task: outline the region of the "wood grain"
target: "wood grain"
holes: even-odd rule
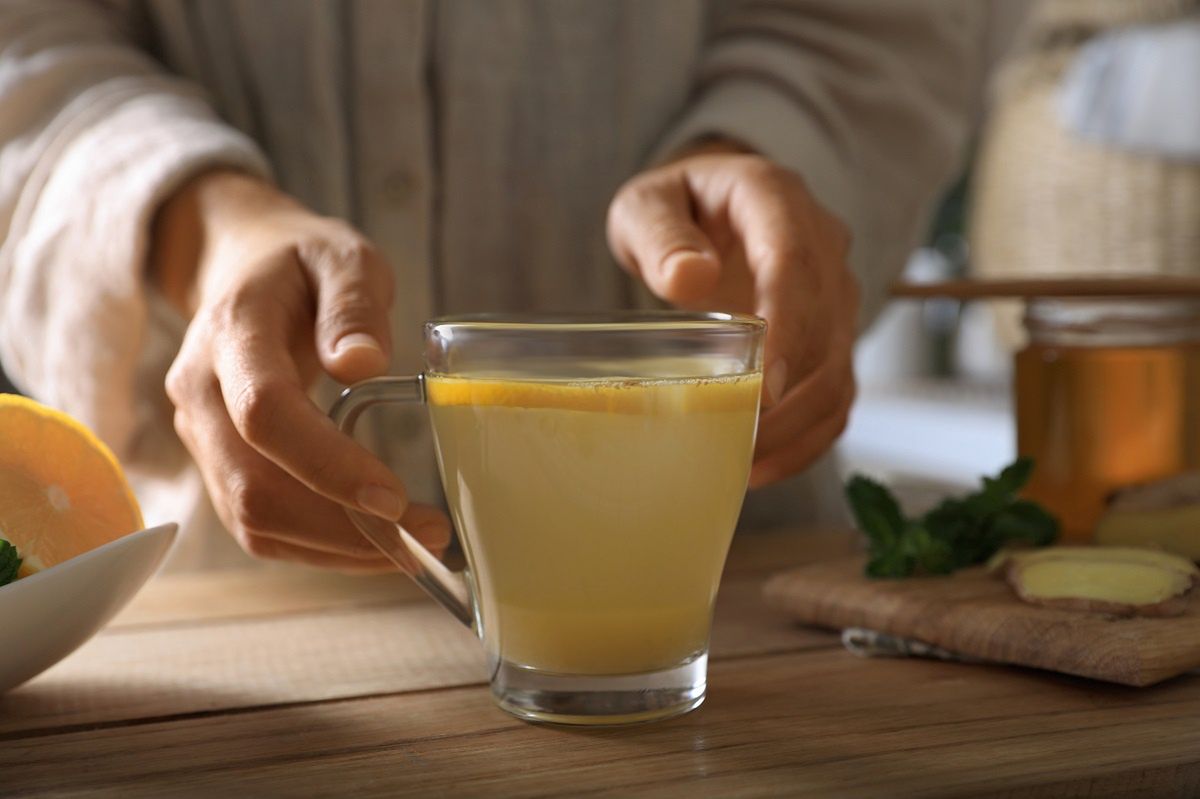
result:
[[[479,668],[479,648],[467,631],[400,582],[311,582],[303,573],[257,585],[230,573],[162,582],[119,627],[106,632],[55,669],[0,700],[0,796],[473,796],[744,797],[798,795],[873,797],[1152,797],[1200,795],[1200,677],[1183,677],[1152,688],[1132,689],[1031,670],[917,660],[859,659],[845,652],[831,633],[802,628],[764,607],[762,580],[769,571],[848,550],[851,538],[748,537],[736,545],[718,605],[708,701],[699,711],[669,722],[630,728],[583,730],[527,725],[494,708]],[[232,591],[241,591],[242,604],[225,600]]]
[[[102,634],[32,683],[0,697],[0,740],[42,729],[107,723],[125,718],[140,719],[481,684],[487,680],[481,648],[472,633],[425,598],[390,605],[339,606],[329,610],[200,621],[190,625],[127,627]],[[762,602],[759,578],[733,578],[720,590],[711,646],[716,658],[839,646],[836,636],[819,631],[798,629]],[[213,577],[213,593],[228,590]]]
[[[202,621],[245,618],[355,607],[373,604],[424,601],[425,595],[415,583],[401,574],[358,576],[288,568],[279,570],[241,569],[163,575],[149,582],[135,598],[108,626],[108,630],[145,625],[195,624]]]
[[[1040,668],[1133,686],[1147,686],[1200,667],[1200,607],[1194,600],[1185,615],[1175,618],[1114,618],[1099,614],[1033,606],[1018,599],[1006,583],[973,568],[951,576],[897,580],[870,580],[862,576],[862,559],[857,557],[795,569],[772,578],[763,589],[767,601],[800,621],[829,628],[862,627],[932,644],[969,657]]]
[[[127,797],[167,795],[342,796],[734,796],[823,795],[865,797],[1023,795],[1046,784],[1078,796],[1183,796],[1200,788],[1200,694],[1194,681],[1181,681],[1144,692],[1019,670],[917,661],[861,660],[837,649],[717,662],[713,667],[708,705],[679,720],[636,728],[581,731],[521,724],[496,711],[482,686],[310,704],[246,713],[213,715],[8,741],[0,750],[7,788],[15,793],[97,791]]]
[[[1080,298],[1112,297],[1179,298],[1200,297],[1200,278],[1189,276],[1089,276],[1035,279],[960,280],[926,283],[897,283],[892,286],[889,293],[892,298],[945,298],[962,300],[1008,298],[1026,299],[1039,297]]]

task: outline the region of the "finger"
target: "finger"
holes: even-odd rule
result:
[[[298,249],[299,259],[316,291],[316,347],[322,366],[334,378],[344,383],[352,383],[382,374],[386,371],[390,352],[390,326],[388,320],[392,301],[393,281],[391,270],[376,251],[356,236],[341,245],[324,240]]]
[[[760,420],[755,448],[756,460],[766,458],[777,450],[787,447],[843,404],[852,400],[854,389],[853,367],[849,355],[833,357],[795,386],[790,389],[779,404],[764,412]]]
[[[358,561],[375,568],[381,559],[391,566],[382,570],[395,570],[399,568],[352,526],[341,507],[328,503],[340,519],[340,525],[336,517],[326,520],[327,524],[348,528],[348,535],[339,537],[335,548],[330,545],[328,529],[319,527],[315,518],[306,531],[294,528],[276,530],[269,524],[263,532],[245,533],[252,539],[268,539],[306,553],[304,562],[317,566],[338,568],[337,563],[345,564]],[[399,523],[423,546],[437,558],[443,557],[452,537],[450,521],[441,510],[433,506],[413,503]],[[260,541],[249,541],[246,550],[258,557],[272,557],[253,550],[264,544]],[[352,541],[356,537],[361,545],[346,546],[342,540]],[[321,556],[328,556],[329,560],[323,560]]]
[[[839,405],[835,412],[826,416],[791,444],[774,452],[766,458],[755,463],[752,468],[749,483],[750,488],[759,488],[776,482],[798,473],[812,464],[828,450],[846,427],[854,393],[850,392]]]
[[[767,162],[758,162],[732,187],[729,202],[729,225],[744,244],[748,267],[754,276],[756,313],[768,321],[764,358],[768,399],[777,401],[785,389],[803,379],[825,358],[833,331],[843,326],[853,326],[854,319],[843,319],[842,286],[848,274],[846,259],[848,239],[844,225],[814,202],[798,177]]]
[[[672,304],[687,306],[701,302],[710,296],[717,284],[720,274],[720,263],[713,244],[696,223],[689,190],[682,173],[640,178],[617,193],[610,210],[608,227],[610,247],[615,256],[625,268],[639,275],[653,293]]]
[[[369,559],[351,558],[311,549],[271,538],[260,536],[251,536],[244,546],[254,557],[302,564],[349,574],[378,574],[398,571],[397,567],[388,559],[381,555],[377,558]]]
[[[325,507],[316,509],[311,520],[287,526],[276,521],[277,517],[266,516],[249,534],[270,539],[321,554],[327,554],[342,559],[357,559],[368,561],[383,559],[392,562],[352,525],[343,508],[302,489],[306,494]],[[448,517],[437,507],[413,502],[399,523],[423,546],[436,557],[442,558],[452,539],[452,529]]]
[[[735,225],[745,244],[748,265],[755,277],[755,310],[768,324],[764,348],[765,378],[770,399],[776,403],[788,387],[803,379],[817,364],[817,356],[828,349],[831,330],[832,304],[822,283],[824,265],[817,262],[811,250],[801,239],[795,221],[779,203],[758,196],[737,206]]]
[[[342,507],[316,494],[292,478],[242,441],[226,414],[215,376],[208,380],[212,388],[195,390],[187,412],[178,414],[177,430],[195,459],[219,517],[233,536],[244,546],[250,536],[268,537],[341,558],[376,560],[383,556],[351,524]]]
[[[212,345],[213,362],[227,412],[239,436],[254,449],[314,491],[334,501],[393,521],[401,518],[407,504],[404,486],[381,461],[341,432],[306,396],[287,344],[286,321],[266,302],[245,302],[255,314],[230,314],[218,325]]]
[[[438,507],[421,503],[411,503],[399,523],[419,542],[439,558],[445,553],[453,538],[453,528],[448,516]]]

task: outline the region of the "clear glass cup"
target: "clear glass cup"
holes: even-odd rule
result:
[[[621,724],[671,717],[697,707],[704,700],[709,632],[719,580],[747,485],[760,400],[763,321],[750,316],[655,312],[564,316],[463,316],[435,320],[425,324],[425,373],[372,380],[348,388],[329,413],[350,434],[362,410],[383,402],[425,402],[429,409],[445,494],[469,564],[463,576],[450,572],[398,525],[348,509],[349,516],[369,540],[481,638],[487,655],[493,695],[502,708],[523,719],[572,724]]]

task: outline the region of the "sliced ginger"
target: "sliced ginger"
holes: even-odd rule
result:
[[[1050,560],[1081,560],[1115,562],[1133,562],[1177,571],[1190,577],[1193,581],[1200,582],[1200,568],[1190,561],[1177,555],[1155,549],[1113,546],[1055,546],[1030,550],[1000,550],[987,564],[988,571],[996,571],[1014,564],[1026,564]]]
[[[1095,537],[1098,544],[1111,545],[1156,546],[1195,561],[1200,561],[1200,472],[1193,472],[1164,480],[1123,489],[1115,495],[1107,511],[1098,524]]]
[[[1200,561],[1200,504],[1195,505],[1144,511],[1110,511],[1098,523],[1095,539],[1097,543],[1105,545],[1156,546],[1194,561]]]
[[[0,537],[15,546],[22,561],[19,577],[50,567],[143,527],[139,507],[113,454],[88,429],[68,416],[20,396],[0,394]]]
[[[1022,552],[1001,553],[989,564],[989,568],[1002,573],[1021,599],[1034,604],[1065,609],[1125,616],[1175,616],[1185,612],[1191,587],[1200,582],[1200,572],[1193,563],[1179,556],[1154,550],[1120,547],[1067,547],[1063,546]]]

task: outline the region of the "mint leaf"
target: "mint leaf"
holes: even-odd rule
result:
[[[15,546],[5,540],[0,539],[0,587],[16,580],[18,571],[22,563]]]
[[[955,562],[953,549],[947,541],[935,535],[926,524],[910,522],[906,527],[905,547],[917,573],[932,574],[945,574],[954,570]]]
[[[1021,457],[1003,469],[995,479],[983,477],[984,487],[995,486],[1009,497],[1014,496],[1027,484],[1033,473],[1034,463],[1033,459],[1028,457]]]
[[[991,525],[991,536],[998,545],[996,549],[1008,542],[1013,541],[1025,542],[1033,546],[1045,546],[1054,542],[1058,533],[1058,521],[1038,504],[1027,500],[1016,500],[1000,511],[994,518]]]
[[[855,475],[847,482],[846,495],[859,526],[871,539],[894,546],[904,532],[905,520],[897,502],[889,490],[881,484],[861,475]]]
[[[869,539],[869,553],[866,574],[871,577],[901,577],[920,574],[944,574],[985,561],[1010,541],[1042,546],[1052,543],[1058,535],[1058,521],[1037,503],[1017,498],[1017,494],[1030,478],[1034,464],[1030,458],[1020,458],[993,477],[984,477],[980,490],[960,498],[948,498],[919,518],[905,519],[892,493],[884,486],[860,475],[853,476],[846,486],[846,494],[859,527]]]

